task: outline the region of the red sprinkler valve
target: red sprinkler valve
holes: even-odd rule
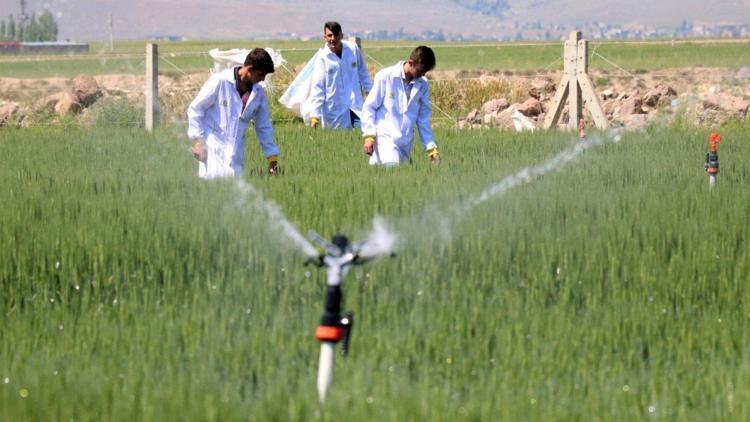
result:
[[[706,154],[706,158],[704,163],[704,167],[705,171],[711,175],[718,174],[719,170],[719,160],[717,148],[718,144],[721,140],[721,136],[716,133],[711,133],[709,136],[710,151]]]
[[[586,138],[585,127],[585,122],[583,118],[582,117],[579,121],[579,137],[580,139],[584,139]]]

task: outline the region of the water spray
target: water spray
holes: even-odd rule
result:
[[[321,342],[317,382],[317,388],[320,402],[323,403],[328,389],[332,383],[336,343],[341,342],[341,353],[344,357],[348,354],[353,322],[353,312],[343,312],[341,308],[343,294],[341,285],[349,270],[354,265],[359,265],[376,258],[382,253],[367,254],[367,249],[372,247],[372,239],[357,243],[351,244],[345,235],[335,235],[329,243],[313,231],[309,232],[309,238],[323,249],[323,253],[306,261],[304,265],[314,265],[321,268],[325,268],[327,272],[327,292],[324,312],[319,325],[316,330],[316,338]]]
[[[717,181],[717,176],[719,172],[718,144],[721,140],[721,136],[716,133],[711,133],[709,136],[710,151],[706,155],[704,166],[705,171],[709,174],[709,186],[711,189],[715,188]]]

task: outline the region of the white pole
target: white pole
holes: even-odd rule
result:
[[[145,127],[148,132],[152,132],[154,128],[158,123],[158,115],[159,111],[158,106],[158,45],[149,43],[146,47],[145,103]]]
[[[317,386],[320,403],[324,402],[327,390],[331,384],[333,379],[333,371],[335,356],[335,342],[321,342],[321,345]]]

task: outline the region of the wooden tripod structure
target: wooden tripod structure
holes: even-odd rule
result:
[[[564,45],[564,72],[552,102],[552,107],[548,112],[545,118],[543,128],[548,129],[557,125],[566,101],[569,100],[569,116],[568,127],[575,130],[583,117],[583,102],[585,101],[594,120],[596,127],[600,129],[606,129],[609,125],[591,80],[588,74],[588,41],[581,39],[581,32],[571,32],[569,38]]]

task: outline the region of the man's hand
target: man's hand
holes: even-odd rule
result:
[[[268,158],[267,156],[268,163],[269,161],[268,171],[270,175],[274,175],[277,174],[278,161],[278,157],[276,156],[269,156]]]
[[[195,158],[197,160],[204,163],[206,162],[207,154],[207,150],[203,141],[196,141],[193,146],[192,151]]]
[[[436,147],[427,150],[428,155],[430,158],[432,162],[436,164],[440,162],[440,156],[439,152]]]
[[[314,117],[313,116],[310,120],[310,127],[314,129],[318,127],[320,123],[320,121],[318,118]]]
[[[373,136],[369,135],[364,138],[363,150],[366,155],[370,156],[373,154],[374,150],[374,144],[375,140]]]

